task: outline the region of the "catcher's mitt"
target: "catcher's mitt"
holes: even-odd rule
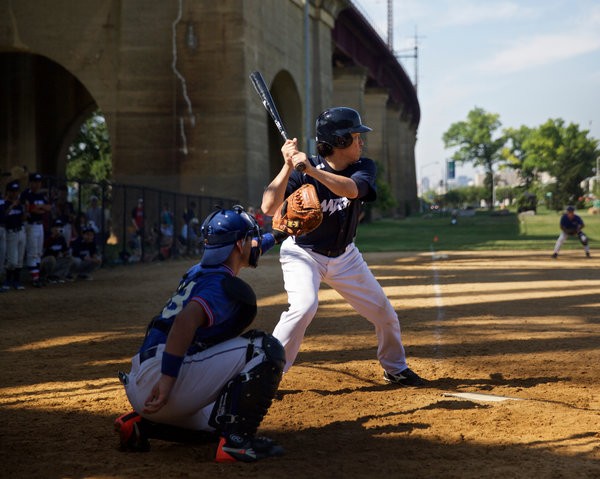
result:
[[[322,220],[323,214],[317,193],[313,184],[303,184],[301,187],[288,196],[272,218],[272,227],[276,240],[281,241],[290,235],[297,236],[309,233],[318,227]]]

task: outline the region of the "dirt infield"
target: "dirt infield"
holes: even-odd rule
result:
[[[586,260],[580,250],[566,252],[554,262],[547,252],[492,252],[432,254],[366,254],[366,258],[399,313],[410,366],[430,381],[428,388],[396,388],[385,385],[376,357],[376,341],[370,323],[356,315],[334,291],[323,287],[318,315],[309,329],[298,361],[281,383],[280,392],[260,430],[285,446],[287,455],[253,464],[215,464],[214,445],[185,445],[153,441],[150,453],[120,453],[112,426],[113,419],[130,408],[116,375],[118,370],[128,371],[130,358],[138,348],[147,322],[162,306],[190,262],[181,260],[106,269],[97,273],[95,280],[0,295],[0,355],[3,372],[0,387],[0,457],[3,478],[229,478],[238,477],[283,478],[357,477],[432,478],[600,478],[600,256]],[[277,255],[266,255],[257,271],[244,270],[242,277],[255,286],[260,306],[256,327],[271,331],[286,303]],[[488,400],[459,397],[454,393],[480,393]],[[510,399],[493,402],[493,395]]]

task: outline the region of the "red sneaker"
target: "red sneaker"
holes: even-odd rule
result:
[[[216,454],[215,461],[223,463],[230,462],[253,462],[264,458],[271,457],[280,456],[284,454],[283,448],[272,440],[264,437],[243,437],[236,435],[230,435],[227,439],[223,437],[220,439]]]
[[[150,447],[149,440],[140,432],[139,423],[142,418],[137,412],[133,411],[117,418],[114,422],[114,428],[120,437],[120,445],[119,449],[122,451],[145,452],[149,451]]]

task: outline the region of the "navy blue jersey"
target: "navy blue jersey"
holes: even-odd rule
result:
[[[584,227],[584,223],[582,219],[578,215],[574,214],[572,218],[569,218],[568,214],[563,214],[560,220],[560,228],[567,233],[572,234],[576,233]]]
[[[72,251],[72,256],[79,258],[83,260],[90,258],[96,255],[97,251],[96,243],[94,241],[90,242],[87,242],[80,236],[70,244]]]
[[[353,241],[357,230],[362,203],[373,201],[377,198],[375,181],[376,175],[376,166],[373,160],[362,157],[342,171],[333,170],[321,156],[310,158],[311,164],[317,168],[338,175],[344,176],[354,180],[358,188],[358,198],[350,199],[336,195],[325,186],[311,177],[295,171],[290,176],[286,190],[286,197],[305,183],[310,183],[315,186],[323,211],[323,219],[321,225],[313,231],[305,235],[296,236],[295,243],[304,248],[325,251],[341,250]]]
[[[62,254],[67,253],[69,249],[65,239],[61,234],[57,236],[49,236],[46,241],[45,250],[43,256],[52,256],[57,257]]]
[[[16,230],[20,229],[23,225],[25,214],[25,206],[19,201],[15,203],[6,202],[4,206],[5,206],[5,225],[8,230]]]
[[[6,223],[6,209],[8,206],[4,199],[0,198],[0,226],[4,227]]]
[[[230,296],[225,290],[223,281],[234,276],[233,271],[223,264],[217,267],[203,267],[198,264],[189,269],[182,279],[177,290],[168,301],[159,315],[150,323],[146,337],[139,352],[144,351],[158,344],[166,343],[168,333],[178,313],[190,302],[195,302],[203,308],[208,319],[208,324],[196,330],[192,345],[188,350],[189,355],[206,347],[237,336],[253,321],[256,311],[252,314],[246,314],[243,304]]]
[[[32,189],[27,189],[22,193],[20,198],[22,202],[26,204],[28,212],[28,223],[42,223],[44,218],[44,213],[39,213],[32,211],[36,206],[47,205],[49,204],[47,197],[44,193],[40,192],[34,192],[30,190]]]

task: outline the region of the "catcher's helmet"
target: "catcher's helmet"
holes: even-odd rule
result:
[[[201,261],[202,266],[212,266],[221,264],[226,260],[233,249],[234,245],[238,240],[243,239],[249,236],[253,237],[257,237],[260,244],[260,229],[254,218],[245,212],[242,206],[236,205],[231,210],[220,209],[209,215],[205,220],[201,228],[201,235],[204,242],[204,252]]]
[[[372,131],[372,129],[362,124],[361,118],[358,112],[352,108],[344,107],[337,107],[326,110],[320,114],[316,121],[316,139],[317,143],[324,143],[336,148],[348,148],[352,143],[352,133],[359,133]]]

